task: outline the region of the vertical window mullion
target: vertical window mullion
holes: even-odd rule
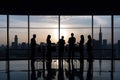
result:
[[[29,61],[30,57],[30,49],[29,51],[30,47],[29,44],[30,46],[30,16],[28,14],[28,80],[30,80],[30,59]]]
[[[7,60],[6,63],[6,67],[7,75],[7,79],[9,80],[10,76],[10,69],[9,56],[9,15],[7,15],[7,46],[6,59]]]

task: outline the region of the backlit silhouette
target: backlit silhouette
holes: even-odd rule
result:
[[[93,71],[93,61],[92,48],[92,42],[91,35],[88,35],[88,40],[86,44],[87,44],[87,48],[88,56],[87,62],[88,60],[88,66],[87,79],[85,80],[92,80],[93,76],[92,78],[93,73],[92,69]]]
[[[48,35],[46,40],[47,44],[47,52],[46,56],[47,62],[46,61],[47,74],[47,79],[45,80],[51,80],[51,61],[52,63],[51,54],[51,42],[50,38],[51,40],[51,35]]]
[[[64,49],[65,39],[64,41],[64,36],[62,36],[58,43],[59,47],[59,68],[63,67],[63,58],[62,60],[63,57]]]
[[[34,68],[35,56],[36,44],[36,42],[35,37],[36,39],[36,34],[33,34],[33,38],[31,40],[31,69],[34,70],[36,68]]]
[[[71,36],[68,41],[69,45],[69,57],[68,61],[69,65],[68,68],[69,66],[69,79],[71,79],[71,74],[74,75],[73,72],[74,74],[73,70],[74,72],[74,67],[73,60],[75,47],[76,38],[75,38],[73,33],[71,33]],[[71,67],[72,65],[72,69],[71,71]],[[74,79],[73,77],[72,80]]]
[[[88,40],[86,44],[87,44],[87,49],[88,57],[87,61],[89,62],[93,61],[92,58],[93,57],[92,52],[92,47],[93,49],[92,44],[92,42],[91,35],[88,35]]]
[[[84,51],[83,53],[84,49],[84,36],[82,34],[80,37],[81,39],[79,45],[80,57],[80,77],[81,79],[79,80],[83,80],[83,76],[84,64]]]

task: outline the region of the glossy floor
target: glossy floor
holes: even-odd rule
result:
[[[84,69],[82,77],[81,76],[79,66],[80,68],[80,64],[79,60],[74,60],[74,69],[70,70],[68,68],[68,64],[67,60],[64,60],[63,63],[62,73],[60,69],[59,71],[58,60],[53,59],[55,60],[52,60],[51,70],[50,73],[51,80],[62,80],[60,79],[69,80],[87,80],[88,77],[90,78],[88,80],[120,80],[120,62],[119,60],[115,60],[114,63],[114,69],[112,72],[111,67],[111,60],[104,60],[98,61],[100,60],[94,60],[93,65],[93,69],[91,73],[89,74],[88,73],[88,63],[85,59],[84,62]],[[6,61],[0,61],[0,80],[32,80],[31,76],[32,77],[33,76],[32,73],[31,69],[30,70],[27,68],[31,68],[29,64],[29,67],[28,65],[28,61],[26,60],[19,60],[15,61],[10,61],[10,68],[9,72],[6,72]],[[48,75],[49,74],[47,69],[46,66],[46,61],[45,64],[44,68],[43,66],[43,62],[41,61],[36,61],[35,64],[35,75],[36,73],[35,78],[37,80],[47,80]],[[48,79],[49,80],[50,80],[50,78]],[[91,75],[89,76],[87,75]]]

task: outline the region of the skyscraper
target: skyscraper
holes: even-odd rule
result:
[[[15,35],[14,40],[14,42],[12,42],[12,47],[16,48],[17,46],[18,48],[18,39],[17,35]]]
[[[15,36],[14,40],[15,44],[16,48],[18,45],[18,38],[16,34]]]
[[[100,28],[99,37],[99,43],[101,49],[102,47],[102,34],[101,30],[101,26],[100,24]]]

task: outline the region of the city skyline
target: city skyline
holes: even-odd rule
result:
[[[93,37],[93,42],[96,41],[94,42],[98,41],[99,42],[95,44],[100,44],[101,46],[108,45],[110,44],[108,43],[107,39],[103,39],[102,36],[102,29],[100,24],[99,33],[98,31],[99,35],[98,33],[99,39],[94,39]],[[19,40],[19,36],[18,35],[14,35],[13,41],[10,43],[10,46],[16,47],[22,44],[26,45],[25,44],[27,45],[29,43],[25,42],[21,42],[20,44]],[[42,43],[47,43],[45,42],[39,42],[38,46],[39,45]],[[75,44],[78,44],[80,42],[75,42]],[[118,39],[118,43],[115,44],[119,44],[120,39],[119,41]],[[6,45],[2,45],[0,46],[4,46]],[[67,44],[69,43],[64,43]],[[57,44],[56,42],[55,44]],[[85,43],[84,42],[84,44],[85,44]]]

